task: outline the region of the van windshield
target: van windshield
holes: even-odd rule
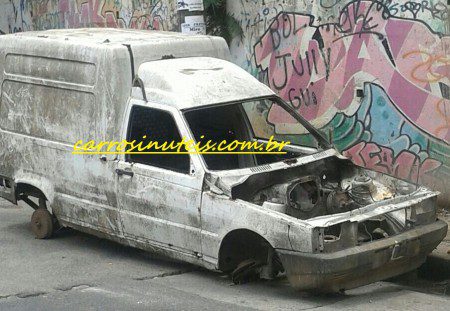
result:
[[[320,145],[326,145],[324,138],[307,122],[280,100],[276,98],[265,98],[263,99],[251,100],[235,103],[210,106],[186,111],[184,114],[196,141],[201,146],[215,146],[207,153],[202,155],[209,170],[227,170],[248,168],[287,160],[316,152]],[[228,149],[223,151],[217,146],[228,146],[222,142],[230,143],[235,142],[249,143],[247,152],[233,153]],[[274,152],[269,153],[267,148],[255,150],[255,146],[267,146],[269,142],[289,143],[278,153]],[[254,142],[258,142],[258,145],[250,145]]]

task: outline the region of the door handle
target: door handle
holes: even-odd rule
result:
[[[134,172],[120,169],[116,169],[116,172],[118,176],[124,176],[124,175],[132,177],[134,176]]]

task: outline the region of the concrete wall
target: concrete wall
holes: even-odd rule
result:
[[[263,81],[300,111],[302,115],[327,133],[331,130],[335,146],[357,164],[402,178],[425,184],[444,193],[442,198],[450,203],[450,80],[450,47],[448,6],[445,0],[394,1],[390,0],[371,1],[321,0],[268,0],[264,1],[248,0],[228,1],[228,9],[241,23],[245,35],[242,41],[235,40],[231,47],[235,62]],[[269,117],[276,120],[275,110]]]
[[[168,30],[178,30],[178,18],[176,10],[177,1],[173,0],[0,0],[0,33],[9,33],[23,31],[62,28],[97,27],[111,27]]]

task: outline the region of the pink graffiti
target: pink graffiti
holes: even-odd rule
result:
[[[145,4],[145,8],[127,9],[123,7],[120,1],[102,0],[78,0],[73,4],[68,0],[59,0],[58,10],[59,12],[61,25],[71,28],[90,27],[130,28],[139,29],[151,29],[160,30],[162,27],[163,16],[161,16],[162,12],[166,15],[168,11],[162,7],[161,1],[154,5],[145,3],[141,3],[141,7]]]
[[[341,111],[350,115],[357,109],[358,101],[354,100],[356,87],[362,87],[362,82],[374,82],[382,86],[388,95],[405,116],[423,130],[436,137],[450,142],[450,130],[447,117],[443,116],[436,103],[444,101],[440,106],[448,106],[449,102],[439,83],[448,84],[449,70],[448,61],[442,57],[450,47],[450,38],[434,34],[423,22],[398,18],[390,16],[388,10],[377,1],[355,1],[342,10],[339,23],[313,26],[313,17],[309,15],[290,13],[279,14],[266,32],[255,46],[255,58],[257,66],[266,73],[269,86],[283,98],[291,103],[306,119],[315,121],[319,127],[328,123],[337,112]],[[274,123],[284,123],[280,111],[272,110],[269,115],[269,120]],[[431,64],[430,59],[439,59]],[[430,71],[433,75],[427,78]]]
[[[349,158],[357,165],[365,167],[379,172],[388,174],[405,180],[416,181],[419,183],[426,182],[428,177],[427,175],[441,166],[441,162],[429,158],[421,162],[420,158],[415,154],[405,150],[401,152],[395,157],[392,149],[384,147],[371,143],[360,142],[360,143],[344,151],[342,154]]]

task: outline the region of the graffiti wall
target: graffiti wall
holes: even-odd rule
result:
[[[306,118],[329,135],[338,149],[357,164],[404,179],[427,185],[443,192],[443,200],[450,201],[450,45],[448,8],[445,0],[414,1],[324,0],[311,1],[303,0],[268,1],[240,0],[229,4],[229,11],[241,22],[245,37],[232,43],[232,53],[236,62],[267,84]],[[268,117],[270,122],[286,127],[285,120],[277,116],[278,111],[270,111]]]
[[[176,0],[0,0],[0,33],[10,33],[22,31],[62,28],[103,27],[170,30],[177,30],[178,24],[176,6]]]

